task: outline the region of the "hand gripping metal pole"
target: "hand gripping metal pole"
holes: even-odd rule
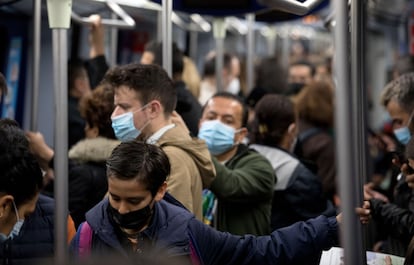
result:
[[[107,1],[106,3],[111,10],[123,20],[113,19],[102,19],[102,25],[110,27],[114,27],[122,29],[131,29],[135,28],[136,23],[135,23],[134,19],[127,14],[118,4],[112,1]],[[72,11],[71,16],[72,20],[80,24],[89,25],[93,23],[91,19],[87,17],[82,17]]]

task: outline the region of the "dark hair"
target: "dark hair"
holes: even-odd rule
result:
[[[298,60],[290,64],[290,67],[297,66],[306,66],[310,68],[311,75],[312,77],[315,76],[316,70],[315,65],[310,62],[306,60]]]
[[[112,139],[116,139],[112,126],[111,115],[114,109],[114,91],[112,87],[107,83],[101,83],[97,88],[92,91],[92,93],[83,98],[80,102],[80,111],[81,115],[87,122],[91,127],[95,126],[99,128],[99,135],[108,138]]]
[[[2,93],[7,94],[8,90],[7,87],[7,83],[5,78],[3,74],[0,71],[0,96]]]
[[[13,196],[16,206],[17,207],[33,198],[43,187],[43,178],[41,170],[37,161],[30,151],[28,141],[23,131],[18,127],[18,123],[9,119],[0,119],[0,173],[0,193],[5,193]]]
[[[184,66],[184,63],[183,59],[184,55],[183,53],[178,47],[176,43],[172,43],[172,71],[173,75],[176,74],[182,74]],[[151,52],[154,55],[154,59],[153,64],[158,64],[156,65],[162,66],[163,64],[162,43],[163,42],[150,41],[145,47],[145,51]]]
[[[87,72],[84,61],[78,58],[74,58],[76,59],[69,60],[68,65],[68,91],[75,87],[75,80],[81,77],[86,74],[87,76]]]
[[[214,77],[216,75],[215,70],[215,57],[211,57],[213,58],[209,58],[204,62],[203,77]]]
[[[255,108],[255,117],[251,129],[250,142],[269,146],[278,147],[281,143],[283,136],[288,129],[289,125],[295,122],[295,115],[294,106],[290,99],[284,95],[272,94],[267,94],[258,102]]]
[[[287,91],[287,80],[286,76],[287,74],[287,70],[280,61],[277,57],[268,57],[261,60],[260,64],[257,65],[256,70],[255,88],[259,88],[269,93],[276,93],[281,94]]]
[[[135,179],[145,184],[154,197],[155,195],[170,173],[170,164],[167,156],[162,149],[158,146],[135,140],[131,141],[123,142],[114,149],[107,161],[107,177],[113,177],[125,180]]]
[[[141,100],[144,105],[148,103],[152,100],[159,100],[164,108],[164,113],[168,116],[173,112],[176,106],[177,98],[177,93],[170,78],[162,67],[153,64],[149,65],[145,65],[134,63],[115,67],[109,70],[104,77],[104,82],[108,82],[115,90],[122,86],[126,86],[135,91],[139,100]]]
[[[242,109],[242,116],[241,125],[242,127],[246,127],[247,126],[248,116],[248,109],[243,99],[240,97],[231,93],[223,91],[222,91],[214,94],[206,103],[203,107],[203,112],[210,99],[216,98],[219,97],[228,99],[236,101],[241,105]]]

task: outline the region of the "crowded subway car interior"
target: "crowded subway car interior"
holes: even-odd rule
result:
[[[56,264],[64,264],[80,242],[80,230],[99,206],[107,208],[108,224],[118,224],[122,228],[114,228],[119,248],[132,245],[133,252],[146,252],[140,246],[140,236],[156,245],[150,230],[165,204],[186,208],[199,221],[213,230],[242,236],[226,238],[227,244],[204,251],[205,246],[213,242],[201,242],[189,220],[189,245],[170,247],[180,237],[174,233],[160,244],[168,257],[171,253],[190,257],[186,264],[343,264],[414,264],[414,205],[411,201],[414,197],[414,141],[410,141],[414,126],[414,15],[414,0],[208,0],[0,0],[0,133],[23,133],[27,140],[27,148],[39,164],[43,177],[35,196],[21,204],[9,189],[0,187],[0,260],[12,264],[30,264],[30,260],[40,263],[42,254],[24,249],[24,235],[29,227],[35,227],[33,220],[40,203],[54,203],[46,222],[53,223],[42,240],[51,240],[45,258]],[[134,160],[147,151],[163,162],[164,150],[171,165],[165,180],[168,185],[151,190],[152,181],[146,183],[151,199],[122,200],[134,185],[126,185],[121,193],[117,193],[129,167],[116,168],[116,156],[122,153]],[[184,196],[173,177],[180,169],[188,175],[189,192]],[[334,239],[320,235],[313,220],[326,216],[325,230],[337,234]],[[0,160],[8,161],[13,154],[5,152],[16,138],[1,140]],[[177,126],[180,130],[173,144],[160,140]],[[307,225],[316,230],[300,244],[298,234]],[[139,258],[138,264],[162,264],[169,259]],[[99,237],[103,237],[91,221],[91,250]],[[273,241],[243,235],[265,236],[271,233],[279,242],[270,248]],[[133,217],[145,218],[139,230],[124,227],[133,227]],[[88,189],[77,178],[86,173],[92,181]],[[217,238],[218,243],[224,242],[222,234],[207,235],[205,241]],[[129,144],[144,149],[138,155],[128,151]],[[135,139],[148,144],[155,144],[158,149],[130,142]],[[0,171],[7,171],[7,163],[0,163]],[[114,264],[112,257],[98,262]],[[32,237],[28,242],[34,246],[39,243]],[[211,233],[199,228],[198,233]],[[133,230],[135,238],[128,237]],[[8,185],[13,182],[0,180]]]

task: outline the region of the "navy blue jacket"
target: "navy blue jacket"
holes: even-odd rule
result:
[[[27,218],[25,220],[18,237],[11,240],[10,239],[1,244],[0,245],[0,255],[2,264],[41,264],[41,260],[53,257],[54,251],[54,200],[43,195],[40,195],[34,212]]]
[[[300,222],[288,227],[274,231],[270,236],[255,237],[251,235],[237,236],[215,230],[199,221],[187,210],[163,200],[155,204],[154,211],[154,216],[148,228],[141,232],[138,238],[143,237],[149,239],[152,249],[156,249],[155,253],[162,253],[166,257],[185,257],[190,264],[190,242],[194,245],[197,251],[201,264],[225,264],[229,265],[236,264],[293,264],[304,261],[309,257],[337,243],[338,226],[335,217],[328,218],[323,216],[304,222]],[[108,218],[107,214],[108,200],[105,199],[86,214],[86,219],[94,231],[91,250],[93,254],[102,255],[113,252],[128,257],[129,253],[122,246],[115,231]],[[75,255],[79,246],[80,229],[71,243],[71,250]]]

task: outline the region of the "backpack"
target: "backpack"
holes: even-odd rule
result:
[[[293,152],[303,165],[305,165],[312,173],[317,174],[317,170],[318,170],[317,164],[313,161],[309,159],[304,158],[303,155],[303,144],[309,139],[313,136],[319,133],[323,132],[323,129],[317,127],[313,127],[306,130],[298,134],[297,139],[297,141]]]

